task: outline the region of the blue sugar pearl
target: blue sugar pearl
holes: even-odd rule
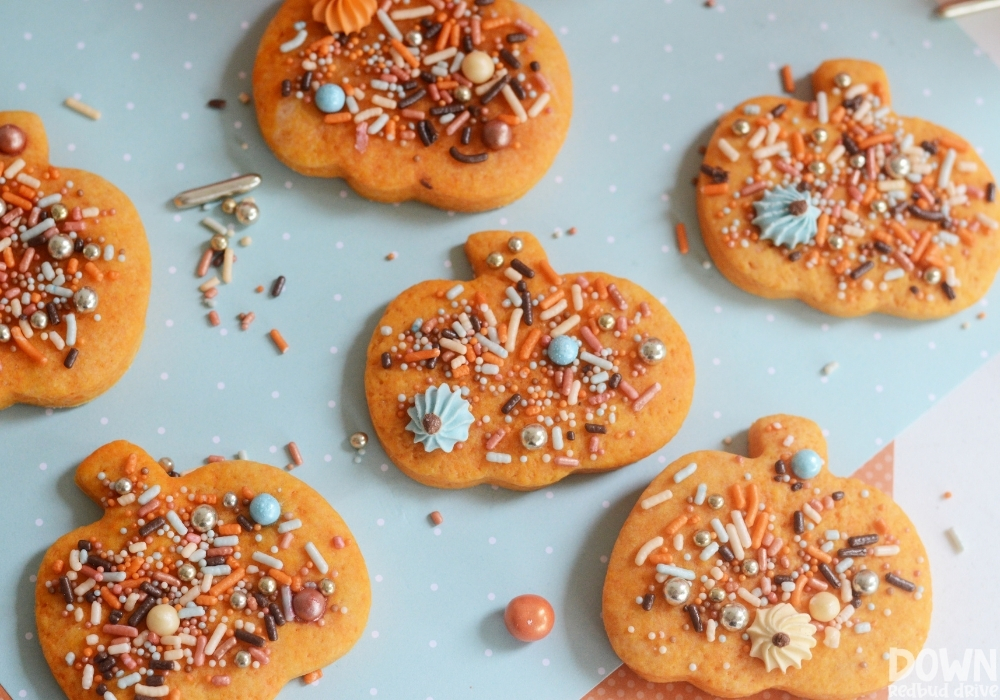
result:
[[[249,508],[252,519],[261,525],[266,526],[274,523],[279,519],[281,512],[281,508],[279,502],[271,494],[263,493],[254,497]]]
[[[547,349],[547,353],[548,357],[555,365],[564,366],[570,365],[573,361],[577,359],[580,347],[580,343],[575,339],[568,336],[558,336],[552,339]]]
[[[824,463],[823,459],[814,451],[810,449],[804,449],[797,452],[792,458],[791,462],[792,470],[796,477],[805,480],[810,479],[818,475]]]
[[[339,85],[328,83],[321,86],[316,92],[314,96],[314,101],[318,109],[325,113],[336,113],[343,109],[346,99],[345,92]]]

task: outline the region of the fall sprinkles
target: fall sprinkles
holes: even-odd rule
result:
[[[438,292],[438,310],[433,316],[412,318],[401,330],[382,326],[378,337],[385,339],[375,357],[379,372],[405,372],[413,375],[413,391],[396,396],[399,423],[426,452],[463,450],[474,424],[482,429],[485,463],[500,465],[537,460],[563,469],[600,464],[608,441],[632,438],[636,432],[614,430],[621,411],[640,412],[655,399],[662,385],[643,379],[649,367],[667,359],[666,343],[643,332],[643,324],[654,315],[648,304],[630,302],[616,285],[597,275],[562,277],[544,260],[529,265],[517,257],[525,241],[514,235],[506,240],[505,250],[494,250],[487,255],[485,265],[505,283],[493,297],[467,291],[461,283]],[[480,396],[498,404],[495,411],[481,408]]]
[[[312,103],[324,115],[322,128],[353,129],[356,152],[364,155],[372,137],[408,146],[418,143],[429,149],[445,137],[452,160],[469,166],[486,162],[492,153],[512,146],[517,149],[516,127],[550,112],[551,85],[540,62],[531,59],[532,41],[540,32],[520,18],[495,11],[491,2],[429,0],[423,5],[393,0],[362,2],[353,0],[316,0],[313,16],[325,20],[325,33],[309,43],[307,22],[295,23],[296,34],[280,47],[288,56],[289,74],[275,88],[283,97]],[[340,12],[341,6],[349,6],[350,12]]]
[[[212,234],[200,257],[195,270],[196,278],[204,278],[215,269],[219,271],[197,287],[202,294],[202,304],[210,309],[206,317],[211,328],[222,325],[222,319],[216,308],[220,285],[232,284],[234,277],[234,266],[237,261],[235,249],[236,241],[243,249],[253,244],[250,235],[237,236],[235,224],[231,223],[224,224],[207,214],[199,223]],[[247,196],[237,200],[237,196],[244,195],[259,186],[263,182],[259,175],[247,174],[188,190],[177,195],[173,200],[176,208],[183,209],[199,206],[206,212],[218,201],[218,213],[232,217],[242,226],[250,226],[259,219],[260,211],[254,198]],[[248,331],[256,317],[255,311],[247,311],[236,314],[241,331]],[[277,329],[272,329],[268,335],[280,353],[284,354],[290,348]],[[270,298],[278,298],[285,289],[286,278],[281,274],[270,285]],[[261,294],[265,288],[259,285],[255,290]]]
[[[64,100],[64,105],[68,108],[92,120],[96,121],[101,118],[101,112],[94,108],[73,97],[69,97]]]
[[[675,471],[672,490],[653,494],[640,502],[641,511],[653,511],[672,498],[685,498],[688,505],[636,551],[633,565],[648,571],[647,581],[635,594],[635,603],[648,617],[646,626],[628,625],[628,633],[649,637],[648,653],[657,656],[668,653],[665,637],[674,642],[682,635],[701,635],[705,644],[733,644],[763,663],[766,671],[800,668],[813,657],[816,648],[836,649],[847,643],[843,635],[863,635],[877,628],[881,617],[905,613],[907,599],[921,600],[920,570],[900,572],[892,562],[917,536],[909,531],[895,533],[877,512],[873,513],[870,531],[845,532],[831,525],[844,519],[837,513],[855,497],[866,498],[868,490],[826,492],[809,484],[820,472],[824,461],[811,449],[782,453],[770,472],[748,473],[718,493],[708,494],[707,484],[695,484],[693,463]],[[771,481],[788,486],[792,495],[781,508],[767,497]],[[789,431],[777,421],[764,428],[775,434]],[[795,442],[786,436],[781,444]]]
[[[931,139],[916,136],[907,121],[893,113],[886,100],[888,86],[876,81],[861,83],[848,70],[835,74],[830,91],[820,91],[809,104],[788,99],[767,112],[751,101],[729,123],[730,128],[709,145],[708,154],[718,166],[703,164],[699,184],[700,198],[726,198],[728,203],[712,216],[719,221],[706,235],[721,235],[724,246],[747,248],[760,239],[784,250],[787,264],[828,271],[838,301],[850,300],[865,294],[890,294],[901,287],[921,301],[954,300],[961,296],[964,259],[977,256],[976,241],[994,234],[1000,224],[980,209],[994,200],[996,185],[969,155],[972,149],[966,142],[945,132]],[[751,163],[753,173],[742,181],[730,180],[727,165]],[[785,91],[795,88],[789,67],[781,69]]]
[[[337,602],[337,570],[328,563],[336,549],[352,546],[339,536],[326,543],[295,540],[303,523],[293,512],[283,512],[282,494],[256,493],[246,486],[238,493],[147,484],[149,469],[139,468],[136,454],[129,454],[122,467],[120,478],[111,480],[103,471],[95,476],[107,491],[101,500],[104,507],[126,509],[135,522],[110,541],[83,538],[54,562],[44,588],[65,603],[62,615],[67,624],[83,627],[87,633],[80,644],[64,642],[66,663],[78,672],[80,687],[107,699],[182,698],[182,688],[194,682],[217,687],[231,684],[235,674],[250,673],[267,665],[286,625],[324,625],[326,615],[348,615],[348,609]],[[302,561],[301,568],[291,568],[290,561]]]
[[[71,181],[63,178],[58,169],[50,166],[42,169],[20,157],[28,146],[26,133],[13,123],[0,126],[0,349],[7,345],[11,352],[21,352],[35,364],[45,367],[49,360],[49,345],[62,356],[62,366],[70,371],[82,356],[77,344],[85,338],[90,325],[102,320],[98,309],[101,291],[119,279],[118,265],[127,262],[126,252],[101,234],[101,221],[116,215],[115,209],[102,209]]]

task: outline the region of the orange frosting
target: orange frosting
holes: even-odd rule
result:
[[[313,6],[313,20],[325,23],[331,33],[342,32],[349,34],[360,30],[369,25],[378,8],[377,0],[316,0]]]

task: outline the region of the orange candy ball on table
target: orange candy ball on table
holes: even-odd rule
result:
[[[530,642],[541,640],[551,632],[555,621],[555,613],[550,603],[540,596],[529,594],[516,597],[509,602],[505,610],[504,619],[507,629],[512,636],[521,641]]]

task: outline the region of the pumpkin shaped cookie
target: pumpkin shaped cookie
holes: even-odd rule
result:
[[[549,263],[544,250],[532,234],[491,231],[473,234],[464,246],[476,278],[469,282],[427,280],[405,291],[389,304],[369,345],[365,377],[366,394],[373,424],[390,459],[414,480],[441,488],[458,488],[488,483],[519,490],[540,488],[576,472],[601,472],[633,463],[662,447],[679,429],[689,409],[694,385],[693,357],[683,331],[664,306],[638,284],[603,273],[558,274]]]
[[[788,97],[759,97],[745,101],[721,119],[708,146],[699,178],[697,206],[704,242],[717,267],[730,281],[750,293],[769,298],[797,298],[822,311],[841,317],[878,312],[915,319],[934,319],[956,313],[981,299],[991,285],[1000,264],[1000,212],[995,181],[985,163],[965,140],[941,126],[917,118],[898,116],[892,109],[888,79],[880,65],[863,61],[842,59],[823,62],[812,75],[813,101],[805,102]]]
[[[271,700],[291,678],[319,678],[322,668],[346,653],[362,635],[370,605],[370,586],[364,560],[345,523],[319,493],[279,468],[247,461],[212,463],[182,475],[168,472],[137,446],[119,440],[97,450],[77,468],[76,484],[105,511],[101,520],[61,537],[42,558],[36,589],[36,622],[42,650],[59,685],[71,700],[85,700],[109,692],[120,700],[155,697],[204,700],[224,694],[253,700]]]
[[[566,137],[572,112],[572,88],[568,62],[554,34],[532,10],[511,0],[479,3],[433,0],[376,2],[372,0],[286,0],[265,32],[257,53],[253,82],[258,121],[266,142],[282,162],[303,175],[344,178],[361,196],[381,202],[416,200],[453,211],[479,211],[503,206],[523,196],[548,170]]]
[[[758,419],[749,430],[749,457],[708,450],[686,455],[667,467],[642,494],[625,523],[612,552],[603,593],[603,619],[611,644],[621,659],[641,677],[659,683],[686,681],[715,696],[735,698],[773,690],[816,700],[859,698],[890,684],[888,652],[892,646],[918,654],[929,632],[931,613],[931,583],[926,551],[910,519],[886,494],[856,479],[834,477],[826,467],[826,442],[815,422],[793,416],[779,415]]]
[[[18,402],[50,407],[69,407],[85,403],[109,389],[126,372],[139,348],[142,339],[151,283],[150,253],[142,223],[128,196],[94,173],[50,165],[45,127],[36,115],[25,112],[0,112],[0,410]]]

